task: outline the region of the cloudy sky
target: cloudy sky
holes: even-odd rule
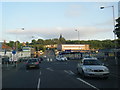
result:
[[[115,10],[115,18],[119,17],[118,16],[118,2],[79,2],[75,1],[77,2],[1,2],[0,4],[2,15],[0,15],[0,18],[3,20],[0,23],[2,26],[0,33],[0,41],[7,40],[7,41],[14,40],[18,40],[23,42],[29,41],[33,39],[39,39],[37,38],[44,39],[49,39],[58,38],[61,33],[65,39],[70,40],[77,40],[78,38],[78,32],[79,30],[80,38],[80,40],[97,40],[114,39],[113,28],[112,7],[108,8],[104,8],[104,10],[100,10],[100,6],[113,6],[114,4]],[[20,29],[24,27],[24,30]],[[78,31],[76,31],[75,32],[76,28]]]

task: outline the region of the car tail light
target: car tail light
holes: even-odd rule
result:
[[[39,62],[34,63],[37,64],[39,64]]]
[[[28,64],[26,61],[25,64]]]

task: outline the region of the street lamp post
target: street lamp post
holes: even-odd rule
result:
[[[102,9],[112,7],[113,15],[113,27],[114,25],[113,29],[114,28],[113,32],[114,32],[114,37],[115,43],[115,58],[116,64],[118,64],[117,59],[117,55],[116,51],[117,45],[115,32],[114,31],[115,31],[115,19],[114,10],[114,6],[106,6],[108,7],[101,6],[100,9]]]
[[[78,32],[78,42],[80,40],[79,31],[80,30],[75,29],[77,30],[74,30]]]
[[[16,51],[16,60],[17,62],[18,54],[18,45],[17,34],[16,37],[16,47],[15,45],[16,49],[15,47]],[[24,30],[24,28],[19,28],[22,30]],[[17,65],[17,64],[16,63],[16,65]]]
[[[17,38],[17,34],[16,36],[16,53],[18,50],[18,45],[17,40],[18,42]],[[20,28],[20,29],[24,31],[24,28]]]

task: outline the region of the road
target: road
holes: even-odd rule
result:
[[[64,62],[53,61],[49,61],[45,60],[40,64],[40,69],[34,69],[26,70],[25,65],[24,63],[19,63],[17,67],[18,68],[12,68],[3,70],[2,73],[2,86],[3,90],[5,89],[3,88],[22,88],[20,89],[27,88],[35,88],[36,90],[40,90],[42,88],[83,88],[81,89],[86,88],[97,90],[100,90],[104,88],[111,88],[115,89],[116,88],[120,88],[119,84],[120,80],[120,77],[113,74],[114,73],[110,74],[109,78],[105,80],[106,79],[96,78],[82,78],[81,75],[77,74],[76,67],[76,66],[79,61],[77,60],[72,60]]]
[[[98,89],[98,90],[102,88],[117,88],[119,87],[118,83],[120,80],[120,78],[113,76],[115,75],[110,75],[110,77],[106,80],[98,78],[87,78],[83,79],[81,76],[76,73],[76,65],[78,61],[75,61],[59,62],[56,61],[50,62],[45,61],[40,64],[40,69],[34,69],[26,70],[25,67],[24,63],[20,63],[17,68],[12,68],[8,70],[3,71],[2,83],[2,87],[5,88],[39,88],[91,88]]]

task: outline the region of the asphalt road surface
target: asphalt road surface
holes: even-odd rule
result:
[[[103,88],[119,88],[119,84],[120,78],[115,76],[112,74],[110,74],[109,78],[107,80],[99,78],[85,78],[83,79],[78,73],[77,75],[76,66],[78,62],[79,61],[70,61],[64,62],[52,61],[43,61],[40,65],[40,69],[32,69],[26,70],[25,65],[24,63],[20,63],[17,67],[18,68],[14,68],[3,70],[2,75],[2,88],[36,88],[38,90],[41,88],[89,88],[99,90]]]
[[[41,63],[40,64],[40,69],[34,69],[26,70],[24,62],[18,64],[16,68],[10,68],[10,66],[5,69],[2,70],[2,87],[3,89],[8,88],[21,88],[21,90],[24,88],[35,88],[35,90],[39,90],[42,88],[82,88],[82,89],[86,88],[95,90],[99,90],[108,88],[112,89],[111,88],[115,89],[119,88],[120,89],[119,83],[120,81],[120,77],[113,73],[110,73],[110,75],[108,79],[94,78],[82,78],[81,75],[77,74],[76,67],[76,66],[79,61],[77,60],[71,60],[64,62],[60,62],[55,60],[55,57],[53,51],[46,51],[46,56],[48,57]],[[53,59],[52,61],[48,61],[47,58],[52,58]],[[113,69],[112,71],[114,71]]]

